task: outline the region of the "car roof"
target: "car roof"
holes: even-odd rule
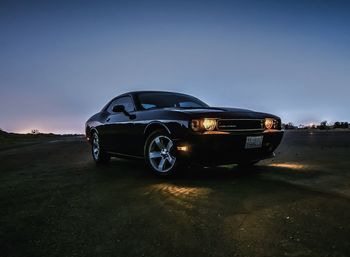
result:
[[[142,91],[132,91],[121,94],[124,95],[133,94],[148,93],[164,93],[177,94],[181,94],[186,95],[183,93],[177,92],[167,91],[151,90],[146,90]]]
[[[160,93],[175,94],[187,96],[189,96],[194,97],[188,94],[178,92],[164,91],[149,90],[145,90],[143,91],[131,91],[124,93],[120,95],[118,95],[113,99],[129,95],[131,95],[135,96],[141,93]]]
[[[107,109],[110,104],[117,98],[123,97],[126,96],[136,95],[142,93],[164,93],[175,94],[191,96],[183,93],[167,91],[147,90],[143,90],[145,91],[130,91],[116,96],[107,103],[102,109],[103,110]]]

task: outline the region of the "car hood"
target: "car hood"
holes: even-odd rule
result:
[[[250,110],[237,108],[217,107],[208,107],[206,108],[195,108],[191,109],[179,108],[167,108],[168,110],[181,113],[186,114],[192,118],[212,118],[241,119],[245,118],[250,119],[260,119],[268,117],[278,119],[280,118],[276,116],[268,113],[257,112]]]

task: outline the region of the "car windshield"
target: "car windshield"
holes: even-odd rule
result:
[[[188,95],[162,92],[148,92],[146,93],[139,93],[138,96],[141,107],[145,110],[149,109],[158,108],[176,107],[177,108],[198,108],[209,107],[208,105],[196,98]]]

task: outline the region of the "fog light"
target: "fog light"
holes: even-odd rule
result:
[[[177,150],[182,151],[188,151],[188,146],[177,146]]]

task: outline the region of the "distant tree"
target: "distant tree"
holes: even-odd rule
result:
[[[282,124],[284,125],[284,129],[288,130],[291,129],[295,129],[296,128],[292,122],[290,122],[286,124]]]
[[[333,128],[336,128],[334,129],[339,128],[349,128],[349,123],[347,122],[340,122],[338,121],[334,123]]]
[[[340,128],[341,126],[341,122],[338,122],[338,121],[334,123],[333,128]]]
[[[322,130],[330,128],[327,126],[327,121],[322,121],[318,127],[318,128]]]
[[[311,124],[307,127],[310,129],[316,129],[318,127],[314,124]]]
[[[37,129],[33,129],[31,130],[31,134],[37,135],[35,134],[40,134],[39,130]]]

